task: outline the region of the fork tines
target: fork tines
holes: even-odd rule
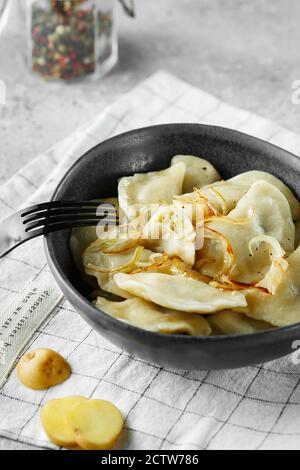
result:
[[[22,220],[26,233],[30,232],[34,230],[44,228],[45,233],[55,230],[62,230],[60,229],[82,226],[93,226],[98,225],[98,223],[110,225],[117,224],[118,220],[117,211],[113,204],[104,203],[99,201],[52,201],[54,202],[38,204],[24,210],[21,214]]]

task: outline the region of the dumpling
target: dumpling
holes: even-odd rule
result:
[[[215,182],[222,179],[219,174],[212,164],[206,160],[195,156],[189,155],[175,155],[171,161],[171,165],[175,165],[179,162],[183,162],[186,166],[186,170],[183,185],[183,192],[187,193],[192,191],[194,187],[201,188],[201,187]]]
[[[293,220],[297,220],[300,219],[300,203],[289,188],[284,183],[274,176],[268,173],[259,171],[251,171],[236,176],[225,181],[218,181],[201,187],[201,193],[217,211],[220,215],[226,215],[235,208],[240,199],[243,197],[254,183],[260,180],[268,182],[278,188],[286,198],[288,201],[291,209]],[[177,198],[178,201],[191,200],[199,201],[198,193],[190,192]]]
[[[203,274],[214,278],[224,271],[224,266],[230,257],[232,262],[227,271],[231,279],[238,282],[255,284],[261,281],[269,270],[272,263],[272,252],[269,245],[263,242],[251,253],[250,242],[258,237],[265,238],[265,236],[273,238],[278,242],[288,255],[294,250],[295,230],[289,205],[285,197],[275,186],[264,181],[257,181],[240,200],[235,209],[226,216],[215,220],[207,224],[206,235],[204,246],[200,253],[201,259],[205,260],[198,270]]]
[[[201,316],[167,309],[146,301],[139,298],[134,298],[121,302],[111,302],[99,296],[94,306],[113,317],[117,318],[129,324],[152,332],[170,334],[185,334],[195,336],[209,336],[211,332],[210,324]]]
[[[265,234],[275,238],[280,244],[285,251],[289,254],[294,250],[295,228],[292,220],[290,208],[285,196],[274,185],[262,180],[260,180],[253,184],[247,193],[239,202],[235,209],[229,215],[229,217],[236,218],[243,218],[249,216],[249,210],[254,209],[253,219],[257,224],[257,229],[260,234]]]
[[[137,217],[141,208],[145,205],[152,204],[156,204],[162,202],[171,203],[174,195],[181,195],[186,168],[184,162],[180,162],[164,170],[155,172],[151,172],[143,174],[135,174],[134,176],[121,178],[118,188],[119,200],[120,208],[130,221]]]
[[[218,181],[210,185],[202,187],[199,191],[195,191],[178,196],[174,198],[174,204],[179,205],[188,204],[193,205],[197,204],[203,205],[204,208],[211,208],[210,212],[221,215],[228,215],[229,212],[234,209],[239,201],[247,192],[249,188],[241,185],[229,183],[226,181]]]
[[[300,244],[300,219],[299,221],[295,223],[295,250]]]
[[[200,281],[178,275],[173,275],[154,273],[149,273],[148,272],[135,274],[115,274],[114,280],[119,288],[126,291],[135,296],[137,296],[161,306],[185,312],[206,314],[229,308],[242,306],[246,306],[246,300],[244,295],[239,292],[230,292],[215,288]]]
[[[82,256],[86,248],[92,244],[93,242],[97,240],[97,229],[95,225],[91,227],[77,227],[72,230],[69,243],[72,256],[77,268],[81,271],[83,270]],[[99,204],[108,204],[112,206],[116,210],[116,214],[118,214],[118,198],[108,198],[103,200],[99,200]]]
[[[251,289],[246,292],[248,307],[240,309],[250,317],[257,320],[261,320],[269,323],[277,327],[285,327],[300,322],[300,246],[288,259],[289,267],[284,276],[282,281],[274,295],[266,294],[256,289]]]
[[[259,180],[263,180],[273,185],[279,189],[284,195],[288,201],[291,209],[293,220],[297,221],[300,217],[300,203],[290,189],[280,180],[271,174],[261,171],[250,171],[238,175],[228,180],[229,183],[231,183],[248,186],[248,188],[254,183]]]
[[[239,313],[228,310],[225,310],[212,315],[208,316],[208,321],[212,329],[212,335],[225,335],[246,334],[250,334],[268,330],[273,328],[273,326],[263,321],[251,319],[244,314]]]
[[[208,186],[201,188],[201,192],[209,201],[218,212],[218,213],[222,215],[226,215],[235,208],[240,199],[246,194],[249,188],[242,185],[229,183],[228,181],[220,181]]]
[[[130,250],[123,253],[115,253],[117,254],[106,253],[100,250],[101,240],[97,240],[86,249],[83,255],[83,264],[86,274],[94,277],[97,279],[99,287],[104,291],[125,298],[129,298],[132,296],[126,291],[124,291],[118,287],[114,281],[114,275],[118,270],[122,270],[126,272],[130,272],[136,269],[153,264],[161,255],[145,249],[140,246],[135,247]]]
[[[144,246],[154,251],[159,252],[166,253],[171,257],[178,257],[190,267],[194,266],[195,260],[195,251],[196,231],[190,219],[184,210],[175,205],[161,205],[156,211],[142,229],[142,237]]]
[[[82,260],[82,256],[87,247],[92,243],[97,240],[96,226],[91,227],[78,227],[73,229],[71,233],[70,240],[69,245],[70,243],[70,249],[72,256],[77,268],[81,271],[84,269]]]

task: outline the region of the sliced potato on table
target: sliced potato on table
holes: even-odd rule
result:
[[[44,405],[41,411],[41,419],[43,427],[51,442],[59,446],[72,449],[95,450],[107,450],[111,449],[117,440],[123,428],[124,420],[119,410],[110,402],[103,400],[92,400],[79,396],[64,397],[66,398],[55,399],[50,401]]]
[[[89,450],[106,450],[111,449],[117,440],[122,430],[124,422],[123,416],[118,409],[110,402],[103,400],[86,400],[78,403],[70,408],[67,417],[68,423],[74,434],[77,443],[82,449]]]
[[[87,400],[86,398],[79,396],[75,396],[71,397],[67,397],[59,399],[55,399],[50,401],[44,405],[41,411],[41,419],[43,427],[51,442],[59,446],[70,448],[75,448],[77,444],[74,431],[67,421],[67,416],[70,409],[75,405]]]

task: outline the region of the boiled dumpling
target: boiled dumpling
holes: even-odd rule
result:
[[[204,159],[195,156],[189,155],[175,155],[171,161],[171,165],[175,165],[179,162],[183,162],[186,166],[186,171],[183,184],[183,192],[187,193],[192,191],[194,187],[201,188],[201,187],[215,182],[221,179],[220,175],[210,162]]]
[[[290,254],[294,248],[295,229],[292,219],[289,204],[281,192],[273,185],[264,181],[258,181],[252,185],[249,191],[242,197],[234,210],[230,212],[228,216],[214,220],[207,225],[207,234],[209,238],[205,239],[204,247],[200,252],[202,260],[206,260],[199,269],[201,273],[216,278],[222,271],[224,274],[225,254],[228,261],[230,253],[232,258],[232,263],[227,273],[233,281],[255,284],[262,280],[270,268],[272,261],[272,251],[267,243],[262,243],[256,247],[255,252],[251,252],[250,242],[258,237],[267,236],[275,239],[286,253]]]
[[[232,184],[227,181],[221,181],[205,187],[201,188],[201,192],[209,201],[218,212],[221,215],[226,215],[234,209],[239,201],[247,192],[249,188],[238,184]]]
[[[235,312],[229,310],[225,310],[212,315],[208,316],[208,321],[212,329],[212,335],[225,335],[246,334],[250,334],[268,330],[273,326],[263,321],[255,320],[248,317],[244,314]]]
[[[250,171],[238,175],[228,180],[229,183],[231,183],[248,186],[248,188],[254,183],[259,180],[263,180],[273,185],[279,189],[284,195],[288,201],[291,209],[293,220],[297,220],[300,219],[300,202],[296,198],[290,189],[280,180],[271,174],[261,171]]]
[[[194,266],[195,260],[195,250],[196,232],[192,223],[186,212],[178,206],[174,205],[161,205],[156,211],[145,225],[142,231],[143,245],[156,252],[165,252],[171,257],[178,257],[190,267]]]
[[[295,249],[299,247],[300,243],[300,219],[299,221],[295,223]]]
[[[139,246],[123,253],[115,253],[117,254],[106,253],[100,250],[102,242],[101,240],[97,240],[86,249],[83,255],[83,264],[87,275],[92,276],[96,278],[99,286],[103,291],[126,298],[131,297],[129,293],[119,288],[114,281],[114,275],[118,270],[122,270],[126,272],[130,272],[136,269],[153,264],[161,255],[145,249],[143,247]]]
[[[288,259],[289,267],[284,276],[282,281],[274,295],[266,294],[256,289],[251,289],[245,293],[248,301],[248,307],[242,309],[250,318],[267,322],[277,327],[285,327],[300,322],[300,246]]]
[[[71,233],[70,240],[70,248],[72,256],[77,268],[81,271],[84,269],[83,265],[82,256],[86,248],[97,239],[96,226],[91,227],[78,227],[73,229]]]
[[[253,210],[253,219],[257,226],[257,231],[261,234],[265,234],[275,238],[280,244],[285,251],[289,254],[294,250],[295,228],[292,220],[290,208],[285,196],[273,185],[265,181],[261,180],[253,184],[247,193],[239,202],[235,209],[229,215],[229,217],[236,218],[243,218],[249,216],[249,211]]]
[[[133,220],[138,215],[140,210],[144,205],[155,204],[162,202],[171,203],[174,195],[178,195],[182,194],[182,190],[185,173],[185,165],[182,161],[162,171],[144,173],[146,174],[135,174],[134,176],[121,178],[118,189],[120,207],[125,215],[126,215],[129,221]]]
[[[210,185],[202,187],[199,191],[194,191],[190,193],[183,194],[174,198],[174,204],[179,205],[187,204],[194,205],[202,205],[204,210],[210,209],[210,214],[221,215],[228,215],[229,212],[234,209],[241,198],[248,190],[249,187],[230,183],[226,181],[218,181]]]
[[[119,288],[139,297],[157,304],[166,308],[193,313],[211,313],[228,308],[232,308],[242,306],[246,306],[245,296],[239,292],[230,292],[215,288],[200,281],[178,275],[173,275],[145,272],[131,275],[121,273],[114,276],[114,280]]]
[[[293,220],[297,220],[300,219],[300,203],[289,188],[284,183],[274,176],[268,173],[260,171],[249,171],[236,176],[225,181],[217,181],[201,187],[201,193],[213,206],[221,215],[227,215],[230,211],[234,209],[239,200],[245,195],[251,186],[253,184],[259,180],[262,180],[268,182],[278,188],[287,199],[291,209]],[[184,194],[178,200],[191,199],[199,200],[197,193],[192,193]],[[189,192],[184,190],[184,193]],[[189,190],[192,191],[193,187]]]
[[[211,329],[207,321],[202,316],[167,309],[146,301],[139,298],[134,298],[121,302],[112,302],[98,296],[95,306],[102,311],[131,325],[153,332],[169,334],[184,334],[196,336],[210,336]]]
[[[97,239],[97,226],[92,226],[90,227],[76,227],[72,230],[69,243],[72,256],[77,268],[81,271],[83,270],[82,256],[86,248]],[[116,216],[118,213],[118,198],[106,198],[108,199],[99,200],[99,205],[102,204],[108,205],[116,211]]]

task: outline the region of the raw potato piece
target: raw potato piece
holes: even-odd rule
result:
[[[246,315],[227,310],[217,313],[208,317],[208,321],[211,327],[212,327],[213,335],[225,335],[246,334],[250,334],[271,329],[273,328],[271,325],[263,321],[256,320],[248,318]]]
[[[67,420],[75,435],[77,444],[83,449],[88,450],[107,450],[111,449],[117,440],[123,428],[124,420],[119,410],[110,402],[103,400],[87,400],[79,403],[69,409]]]
[[[77,446],[75,435],[67,420],[67,415],[69,411],[73,406],[86,400],[86,398],[78,396],[73,396],[59,399],[55,399],[50,401],[44,405],[41,411],[41,419],[43,427],[51,442],[59,446],[69,448],[73,448]]]
[[[240,292],[226,291],[215,288],[200,281],[189,278],[179,275],[173,275],[154,273],[144,273],[134,274],[115,274],[114,279],[118,286],[134,295],[164,307],[184,312],[208,314],[223,310],[227,308],[245,307],[247,304],[244,294]]]
[[[194,187],[201,188],[201,187],[215,182],[221,180],[221,178],[219,174],[212,164],[206,160],[196,156],[188,155],[175,155],[171,161],[171,166],[181,162],[185,163],[186,167],[186,171],[183,184],[183,192],[187,193],[193,190]]]
[[[193,336],[209,336],[211,332],[210,324],[202,316],[168,309],[159,306],[139,298],[135,298],[120,302],[111,302],[99,296],[95,305],[97,308],[110,315],[132,325],[152,332],[168,334],[187,334]]]
[[[128,218],[130,222],[138,215],[141,208],[142,207],[147,204],[156,204],[162,202],[171,203],[174,195],[178,195],[182,194],[182,189],[185,172],[185,164],[180,162],[163,171],[144,173],[146,174],[135,174],[134,176],[121,178],[118,188],[120,208]]]
[[[50,349],[38,349],[27,353],[21,357],[16,369],[17,375],[21,383],[27,387],[36,390],[41,390],[49,388],[62,383],[68,379],[71,374],[71,370],[70,366],[64,358],[58,353]]]

